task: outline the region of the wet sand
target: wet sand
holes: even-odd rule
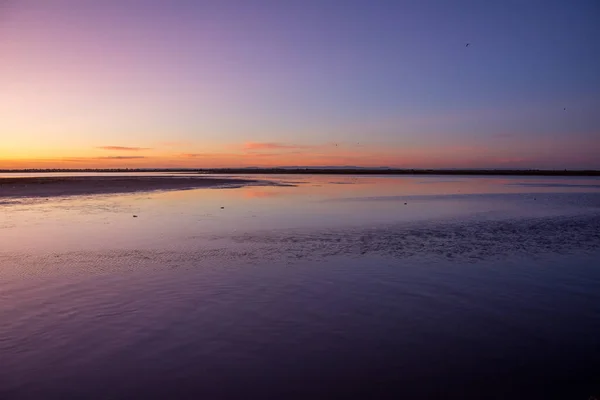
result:
[[[182,190],[200,188],[241,186],[257,182],[256,180],[217,178],[193,177],[147,176],[129,176],[125,177],[99,176],[87,176],[83,177],[32,177],[10,178],[0,178],[0,198],[7,197],[47,197],[83,195],[141,192],[145,191],[166,190]]]
[[[297,190],[283,187],[288,178],[256,176],[258,185],[274,186],[225,190],[196,190],[135,194],[25,200],[0,199],[0,356],[0,399],[256,398],[557,399],[587,399],[600,393],[600,347],[597,340],[600,329],[600,190],[595,179],[450,178],[296,177]],[[134,177],[130,174],[103,178],[76,176],[86,184],[107,185],[113,180],[158,180],[158,173]],[[196,183],[228,182],[215,188],[243,186],[231,176],[198,176]],[[161,183],[177,179],[163,176]]]

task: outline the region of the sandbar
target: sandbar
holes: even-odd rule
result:
[[[232,187],[237,187],[259,182],[255,180],[231,178],[195,177],[149,176],[80,176],[76,177],[28,177],[0,178],[0,198],[13,197],[47,197],[85,195],[126,193],[163,190],[183,190],[199,188]]]

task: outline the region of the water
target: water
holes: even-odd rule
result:
[[[559,178],[262,176],[297,186],[268,186],[41,199],[11,199],[0,206],[0,399],[59,398],[435,398],[585,399],[600,392],[600,190],[598,179]]]

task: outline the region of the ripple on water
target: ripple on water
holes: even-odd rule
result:
[[[448,221],[444,223],[432,222],[394,224],[370,228],[316,229],[295,229],[233,234],[223,236],[211,235],[191,237],[184,241],[157,249],[135,249],[61,252],[40,254],[4,253],[0,255],[4,268],[0,271],[0,275],[60,273],[106,273],[117,270],[190,268],[207,260],[221,260],[228,263],[260,264],[266,262],[295,262],[299,260],[325,260],[334,256],[365,257],[371,255],[405,259],[427,260],[431,262],[442,262],[471,263],[486,260],[510,257],[533,257],[541,255],[593,251],[600,247],[600,215],[460,222]]]

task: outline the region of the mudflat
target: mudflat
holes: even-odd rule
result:
[[[0,178],[0,197],[45,197],[100,194],[121,193],[161,190],[181,190],[199,188],[241,186],[257,182],[256,180],[228,178],[186,177],[160,176],[87,176],[83,177],[30,177]]]

